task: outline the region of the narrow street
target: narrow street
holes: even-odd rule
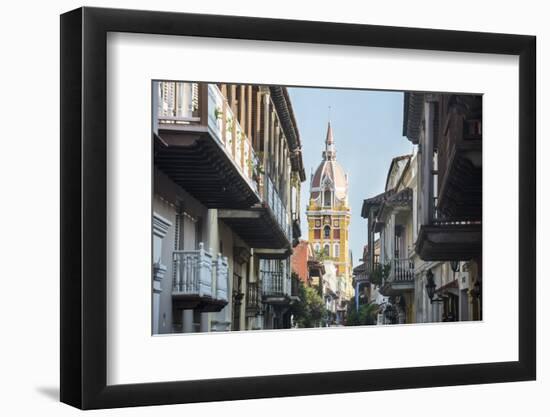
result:
[[[481,96],[270,86],[176,82],[156,82],[154,100],[153,303],[152,325],[154,334],[362,326],[482,320],[481,237],[481,121],[482,117]],[[357,123],[353,110],[362,107],[366,123]],[[326,121],[318,115],[326,108]]]

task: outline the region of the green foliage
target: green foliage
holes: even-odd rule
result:
[[[387,262],[386,264],[375,264],[373,271],[369,275],[369,279],[370,283],[380,286],[388,278],[391,268],[391,263]]]
[[[320,262],[322,262],[326,260],[333,260],[333,258],[327,255],[325,251],[322,249],[321,249],[317,251],[314,251],[314,259]]]
[[[348,307],[347,315],[346,326],[371,325],[375,325],[379,309],[379,305],[375,303],[371,302],[359,306],[359,310],[356,310],[355,303],[350,303]]]
[[[328,316],[328,311],[326,310],[324,302],[322,298],[318,293],[317,289],[304,286],[301,281],[299,284],[299,295],[300,301],[293,304],[292,307],[292,313],[299,328],[309,328],[321,326],[322,322],[326,320]]]

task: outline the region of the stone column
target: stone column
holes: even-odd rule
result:
[[[153,265],[153,303],[152,334],[159,334],[160,307],[160,295],[162,291],[162,281],[165,274],[167,267],[158,262]]]
[[[203,312],[201,313],[200,322],[200,332],[208,332],[209,330],[209,322],[210,314],[207,312]]]
[[[216,257],[220,249],[220,240],[218,218],[218,209],[208,209],[205,221],[205,248],[213,255],[213,262],[217,261]],[[210,313],[202,312],[201,314],[200,329],[201,332],[206,332],[210,331]],[[212,274],[212,281],[211,286],[212,290],[212,294],[215,298],[217,288],[216,281],[214,278],[214,274]]]
[[[217,209],[208,209],[205,221],[205,249],[212,254],[217,254],[219,251],[219,237],[218,220],[218,216]]]
[[[182,323],[183,333],[192,333],[193,331],[193,310],[191,309],[186,309],[182,310]]]
[[[152,334],[159,334],[160,307],[160,295],[162,291],[162,281],[167,268],[162,262],[162,241],[172,223],[156,213],[153,213],[153,269],[152,267],[153,293],[152,320]]]

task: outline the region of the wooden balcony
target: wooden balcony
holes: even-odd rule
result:
[[[191,194],[209,208],[248,208],[260,202],[258,167],[260,163],[252,147],[250,140],[244,133],[225,98],[215,84],[195,83],[160,83],[161,97],[157,107],[154,158],[155,165],[175,182]]]
[[[207,207],[219,209],[218,216],[251,247],[257,249],[258,256],[269,258],[285,258],[291,253],[292,227],[287,210],[271,178],[266,174],[249,138],[237,119],[226,99],[216,85],[201,83],[164,83],[160,84],[161,98],[157,110],[154,163],[156,167]]]
[[[477,257],[481,254],[482,248],[482,227],[481,222],[476,223],[458,222],[436,222],[430,225],[422,225],[420,229],[415,247],[415,251],[419,254],[420,258],[426,261],[449,261],[453,260],[460,261],[472,259]]]
[[[262,190],[261,188],[263,198],[261,203],[247,210],[219,210],[218,217],[231,227],[250,247],[255,248],[255,255],[260,258],[269,259],[284,259],[291,255],[292,228],[287,211],[272,181],[268,175],[263,175]]]
[[[447,218],[457,221],[481,220],[482,210],[482,136],[481,113],[481,96],[443,95],[440,103],[441,111],[440,116],[443,121],[439,134],[437,148],[438,173],[437,177],[439,184],[437,210]]]
[[[442,94],[437,105],[433,104],[435,110],[434,137],[434,149],[437,153],[437,166],[433,173],[433,179],[428,186],[424,181],[423,187],[435,185],[436,195],[430,195],[431,201],[428,214],[420,228],[415,246],[415,250],[424,261],[459,261],[472,259],[480,256],[482,248],[482,96]]]
[[[369,282],[369,264],[364,262],[353,269],[353,278],[354,284],[357,283],[365,283]]]
[[[228,267],[227,258],[219,256],[213,261],[211,254],[205,250],[201,242],[198,250],[173,251],[174,273],[172,292],[173,307],[183,309],[195,309],[204,312],[213,312],[220,311],[228,302]]]

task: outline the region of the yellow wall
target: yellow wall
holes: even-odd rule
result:
[[[307,209],[308,227],[308,239],[314,248],[316,243],[319,243],[321,252],[327,242],[330,246],[330,258],[334,259],[335,263],[338,267],[338,275],[344,277],[347,283],[347,288],[346,297],[353,297],[353,289],[351,283],[352,278],[351,263],[349,255],[349,239],[350,211],[348,207],[343,206],[339,206],[332,209],[323,209],[319,207],[311,200]],[[330,238],[324,239],[324,226],[328,224],[331,226]],[[334,239],[335,221],[339,221],[340,238]],[[334,244],[339,243],[339,254],[338,258],[334,258]],[[320,239],[315,239],[314,232],[316,228],[320,230]],[[315,226],[316,220],[320,220],[320,227]],[[335,214],[321,214],[327,211],[335,212]],[[327,217],[331,222],[326,224]]]

